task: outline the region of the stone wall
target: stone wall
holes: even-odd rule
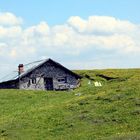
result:
[[[48,63],[45,63],[41,66],[35,69],[31,72],[30,72],[24,77],[23,77],[19,80],[20,82],[20,89],[31,89],[42,90],[46,90],[45,87],[44,79],[45,77],[52,78],[53,78],[53,86],[54,90],[64,89],[75,88],[76,88],[78,83],[78,79],[72,74],[64,69],[50,62],[46,62]],[[66,82],[59,82],[59,78],[66,78]],[[36,79],[36,83],[34,84],[32,83],[32,79],[36,78],[34,79]]]

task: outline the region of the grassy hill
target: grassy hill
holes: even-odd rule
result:
[[[140,69],[136,69],[116,70],[111,69],[109,70],[103,70],[75,71],[84,77],[81,82],[81,87],[75,90],[71,91],[62,91],[58,92],[54,91],[50,92],[44,91],[4,90],[0,90],[0,140],[129,140],[140,140]],[[95,80],[101,82],[102,87],[95,87],[94,84]],[[90,79],[91,83],[92,84],[88,84]]]

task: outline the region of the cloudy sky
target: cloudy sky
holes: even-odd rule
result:
[[[0,0],[0,72],[2,77],[12,71],[16,70],[18,64],[21,63],[25,64],[29,62],[46,58],[51,58],[63,64],[71,69],[89,69],[112,68],[136,68],[140,67],[140,4],[140,0],[10,0]]]

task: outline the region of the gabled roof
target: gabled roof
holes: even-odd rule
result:
[[[13,71],[11,71],[11,72],[0,79],[0,83],[14,80],[18,79],[19,77],[20,76],[30,70],[31,69],[35,68],[36,66],[46,61],[48,59],[43,59],[45,60],[41,60],[29,63],[24,65],[24,71],[25,69],[24,73],[23,73],[20,75],[18,73],[17,69]]]
[[[70,73],[77,78],[81,78],[81,76],[73,72],[65,67],[59,63],[49,58],[50,59],[47,59],[35,66],[31,68],[25,72],[18,76],[21,78],[25,76],[31,72],[44,64],[44,63],[51,62],[55,64],[57,66]]]
[[[50,59],[39,60],[41,61],[35,61],[34,63],[30,63],[25,65],[26,67],[25,73],[24,71],[22,74],[18,75],[17,71],[16,73],[15,71],[12,76],[11,74],[10,77],[6,79],[3,79],[1,82],[1,83],[10,81],[14,80],[18,80],[16,79],[21,78],[32,72],[34,70],[41,66],[45,63],[50,62],[61,68],[66,71],[70,73],[77,78],[81,78],[81,76],[73,72],[65,67],[59,63],[49,58]]]

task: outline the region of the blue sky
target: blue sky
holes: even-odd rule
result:
[[[60,24],[64,23],[70,16],[79,16],[83,18],[87,18],[88,16],[95,15],[101,15],[113,16],[120,19],[126,19],[131,21],[135,23],[140,23],[140,16],[139,12],[140,8],[140,1],[138,0],[10,0],[12,1],[6,0],[2,1],[2,0],[0,2],[0,8],[1,12],[11,12],[17,15],[17,16],[21,16],[25,21],[26,25],[30,25],[35,24],[41,21],[41,20],[46,21],[51,25]]]
[[[44,58],[50,57],[59,62],[72,69],[77,69],[122,68],[134,68],[140,67],[140,16],[139,12],[140,6],[140,0],[21,0],[3,0],[5,1],[0,0],[0,71],[2,76],[12,70],[15,70],[19,63],[28,63],[28,62]]]

